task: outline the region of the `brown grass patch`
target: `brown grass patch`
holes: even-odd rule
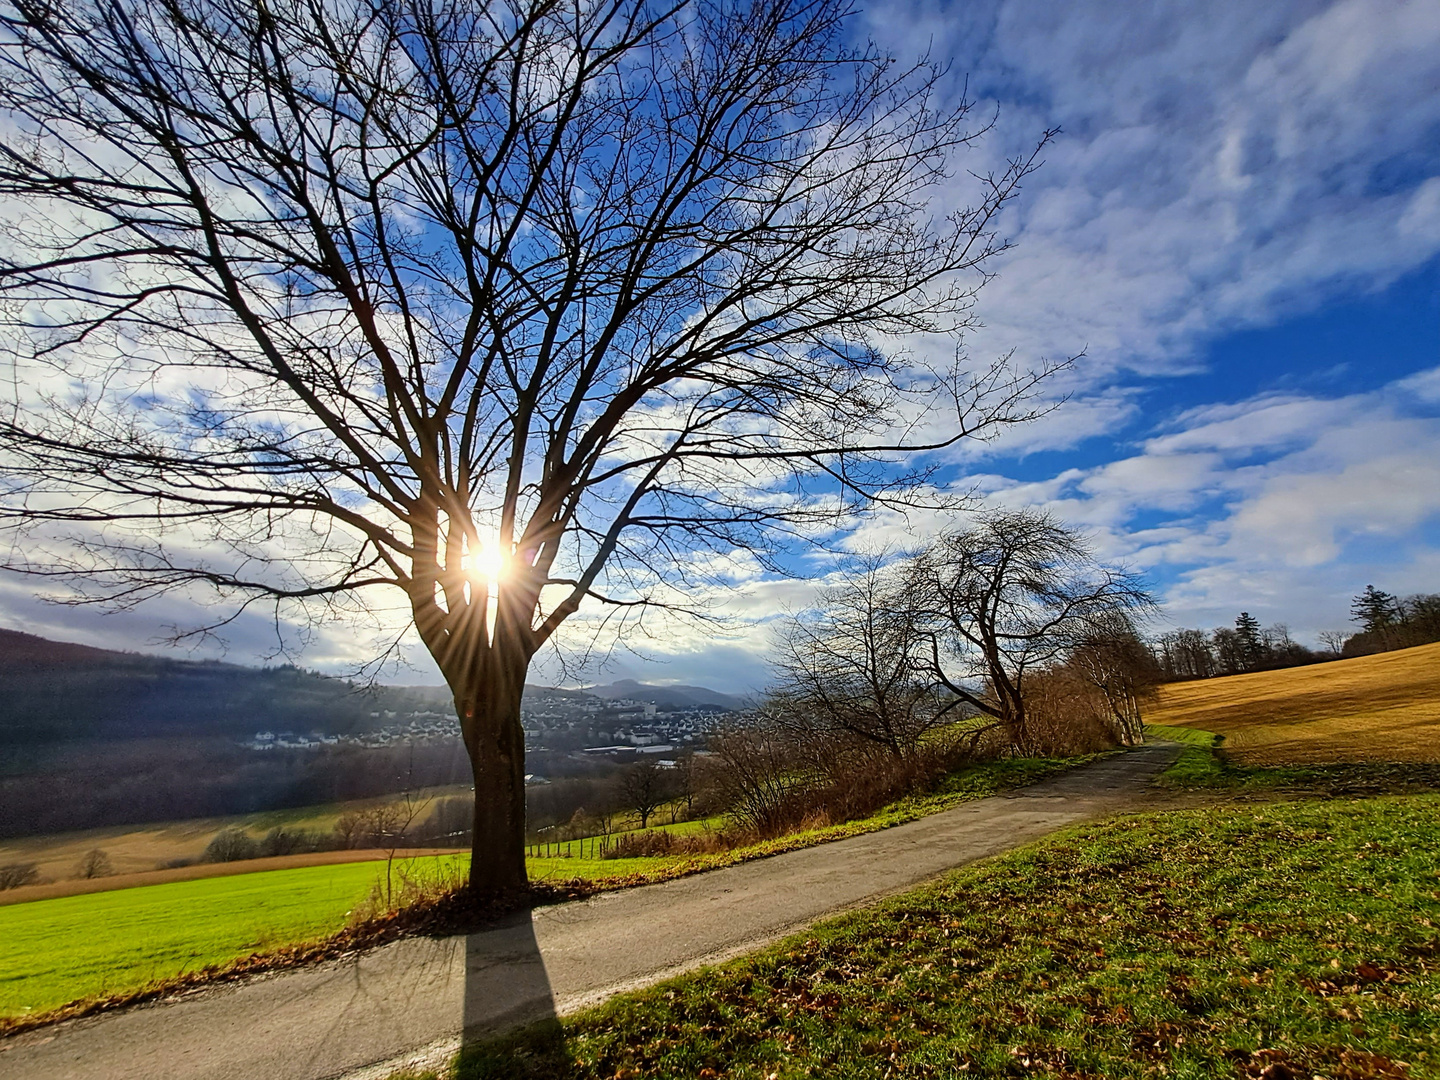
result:
[[[1147,723],[1193,727],[1223,735],[1225,755],[1240,764],[1269,765],[1375,761],[1440,762],[1440,642],[1403,650],[1303,667],[1172,684],[1162,688],[1159,702],[1147,714]]]
[[[89,850],[103,849],[117,875],[128,876],[167,868],[166,864],[185,860],[198,861],[208,843],[223,828],[243,828],[258,836],[277,826],[328,832],[342,813],[359,810],[394,799],[389,796],[231,816],[188,819],[157,823],[127,825],[64,833],[0,839],[0,865],[15,863],[36,863],[42,880],[58,882],[76,876],[76,866]],[[420,794],[424,798],[438,798],[470,791],[464,787],[424,789]],[[0,903],[13,902],[0,891]],[[157,877],[156,881],[184,879]]]

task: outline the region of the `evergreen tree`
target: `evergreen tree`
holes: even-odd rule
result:
[[[1351,605],[1352,621],[1360,623],[1365,633],[1379,633],[1393,626],[1399,615],[1397,597],[1367,584],[1365,591],[1354,598]]]
[[[1261,636],[1261,628],[1258,620],[1247,612],[1242,611],[1235,623],[1235,633],[1242,667],[1247,671],[1258,667],[1265,654]]]

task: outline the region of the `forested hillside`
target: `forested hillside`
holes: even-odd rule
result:
[[[223,663],[187,661],[91,648],[0,629],[0,743],[15,747],[75,741],[163,738],[246,738],[263,729],[349,735],[384,727],[387,713],[451,709],[447,693],[441,688],[366,687],[288,666],[258,669]]]
[[[361,746],[352,742],[259,752],[241,745],[261,731],[301,733],[306,736],[352,736],[394,728],[416,711],[439,715],[434,726],[446,731],[453,711],[446,691],[438,687],[367,687],[287,666],[259,669],[217,662],[195,662],[98,649],[0,629],[0,837],[236,813],[383,794],[414,786],[469,782],[469,770],[457,735],[384,746]]]

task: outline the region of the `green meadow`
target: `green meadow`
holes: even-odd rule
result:
[[[106,996],[211,965],[223,964],[276,946],[324,937],[345,926],[349,913],[368,898],[377,881],[377,863],[349,863],[185,881],[22,903],[0,908],[0,1016],[9,1017],[47,1010],[78,998]]]
[[[1077,827],[864,910],[832,920],[742,960],[700,971],[470,1050],[455,1072],[458,1080],[649,1080],[945,1077],[1159,1080],[1436,1080],[1440,1071],[1440,795],[1314,800],[1148,814]]]
[[[152,885],[0,906],[0,1022],[57,1008],[68,1003],[131,992],[155,982],[295,944],[318,941],[344,928],[384,882],[383,861],[312,866]],[[1011,760],[969,768],[948,778],[935,792],[898,801],[869,817],[711,854],[601,860],[572,857],[531,858],[526,862],[532,882],[586,881],[637,884],[705,870],[889,827],[1061,771],[1076,761]],[[469,856],[457,855],[401,860],[417,878],[463,879]],[[681,833],[703,830],[705,823],[691,822],[669,827]]]

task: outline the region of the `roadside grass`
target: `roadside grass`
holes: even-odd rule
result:
[[[344,927],[351,912],[369,897],[383,868],[374,862],[310,867],[163,884],[0,906],[0,1018],[45,1011],[77,999],[106,997],[211,965],[224,965],[256,952],[328,936]]]
[[[344,930],[354,913],[375,913],[376,905],[369,900],[384,872],[382,861],[263,872],[146,886],[0,906],[0,1033],[22,1018],[29,1027],[48,1011],[68,1005],[67,1014],[86,1011],[88,1005],[175,979],[184,973],[214,967],[217,973],[250,956],[315,942]],[[886,828],[1057,773],[1089,759],[1013,760],[984,763],[951,775],[932,793],[903,799],[864,819],[794,834],[715,854],[625,859],[533,858],[526,861],[531,880],[577,893],[652,883]],[[412,878],[425,880],[427,864],[438,868],[429,878],[461,880],[468,866],[468,855],[416,858]],[[400,888],[397,903],[417,895]]]
[[[641,829],[638,825],[615,830],[608,834],[598,834],[567,840],[548,840],[541,838],[526,843],[527,852],[544,852],[552,850],[558,853],[552,856],[545,854],[527,856],[531,858],[578,859],[587,857],[602,841],[614,845],[623,838],[651,833],[668,833],[678,838],[691,836],[721,829],[727,821],[724,815],[713,815],[709,817],[674,822],[658,821]]]
[[[1163,783],[1190,791],[1205,790],[1247,798],[1304,797],[1337,797],[1428,792],[1440,790],[1440,762],[1364,760],[1360,761],[1278,765],[1237,764],[1230,759],[1225,736],[1195,728],[1146,724],[1146,737],[1182,743],[1182,753],[1161,778]]]
[[[1141,1077],[1366,1080],[1440,1078],[1440,795],[1219,807],[1146,815],[1072,829],[1018,852],[950,874],[941,882],[822,925],[741,961],[679,978],[561,1022],[552,1022],[465,1051],[457,1073],[466,1080],[579,1080],[616,1078],[974,1077],[1137,1078]]]
[[[1162,781],[1186,787],[1206,787],[1229,783],[1230,776],[1218,754],[1221,737],[1211,732],[1188,727],[1145,724],[1146,741],[1159,739],[1179,743],[1182,747],[1179,757],[1162,775]]]
[[[1227,759],[1236,766],[1315,765],[1362,762],[1440,762],[1440,642],[1391,652],[1300,667],[1164,685],[1147,718],[1159,725],[1190,726],[1224,736]]]

